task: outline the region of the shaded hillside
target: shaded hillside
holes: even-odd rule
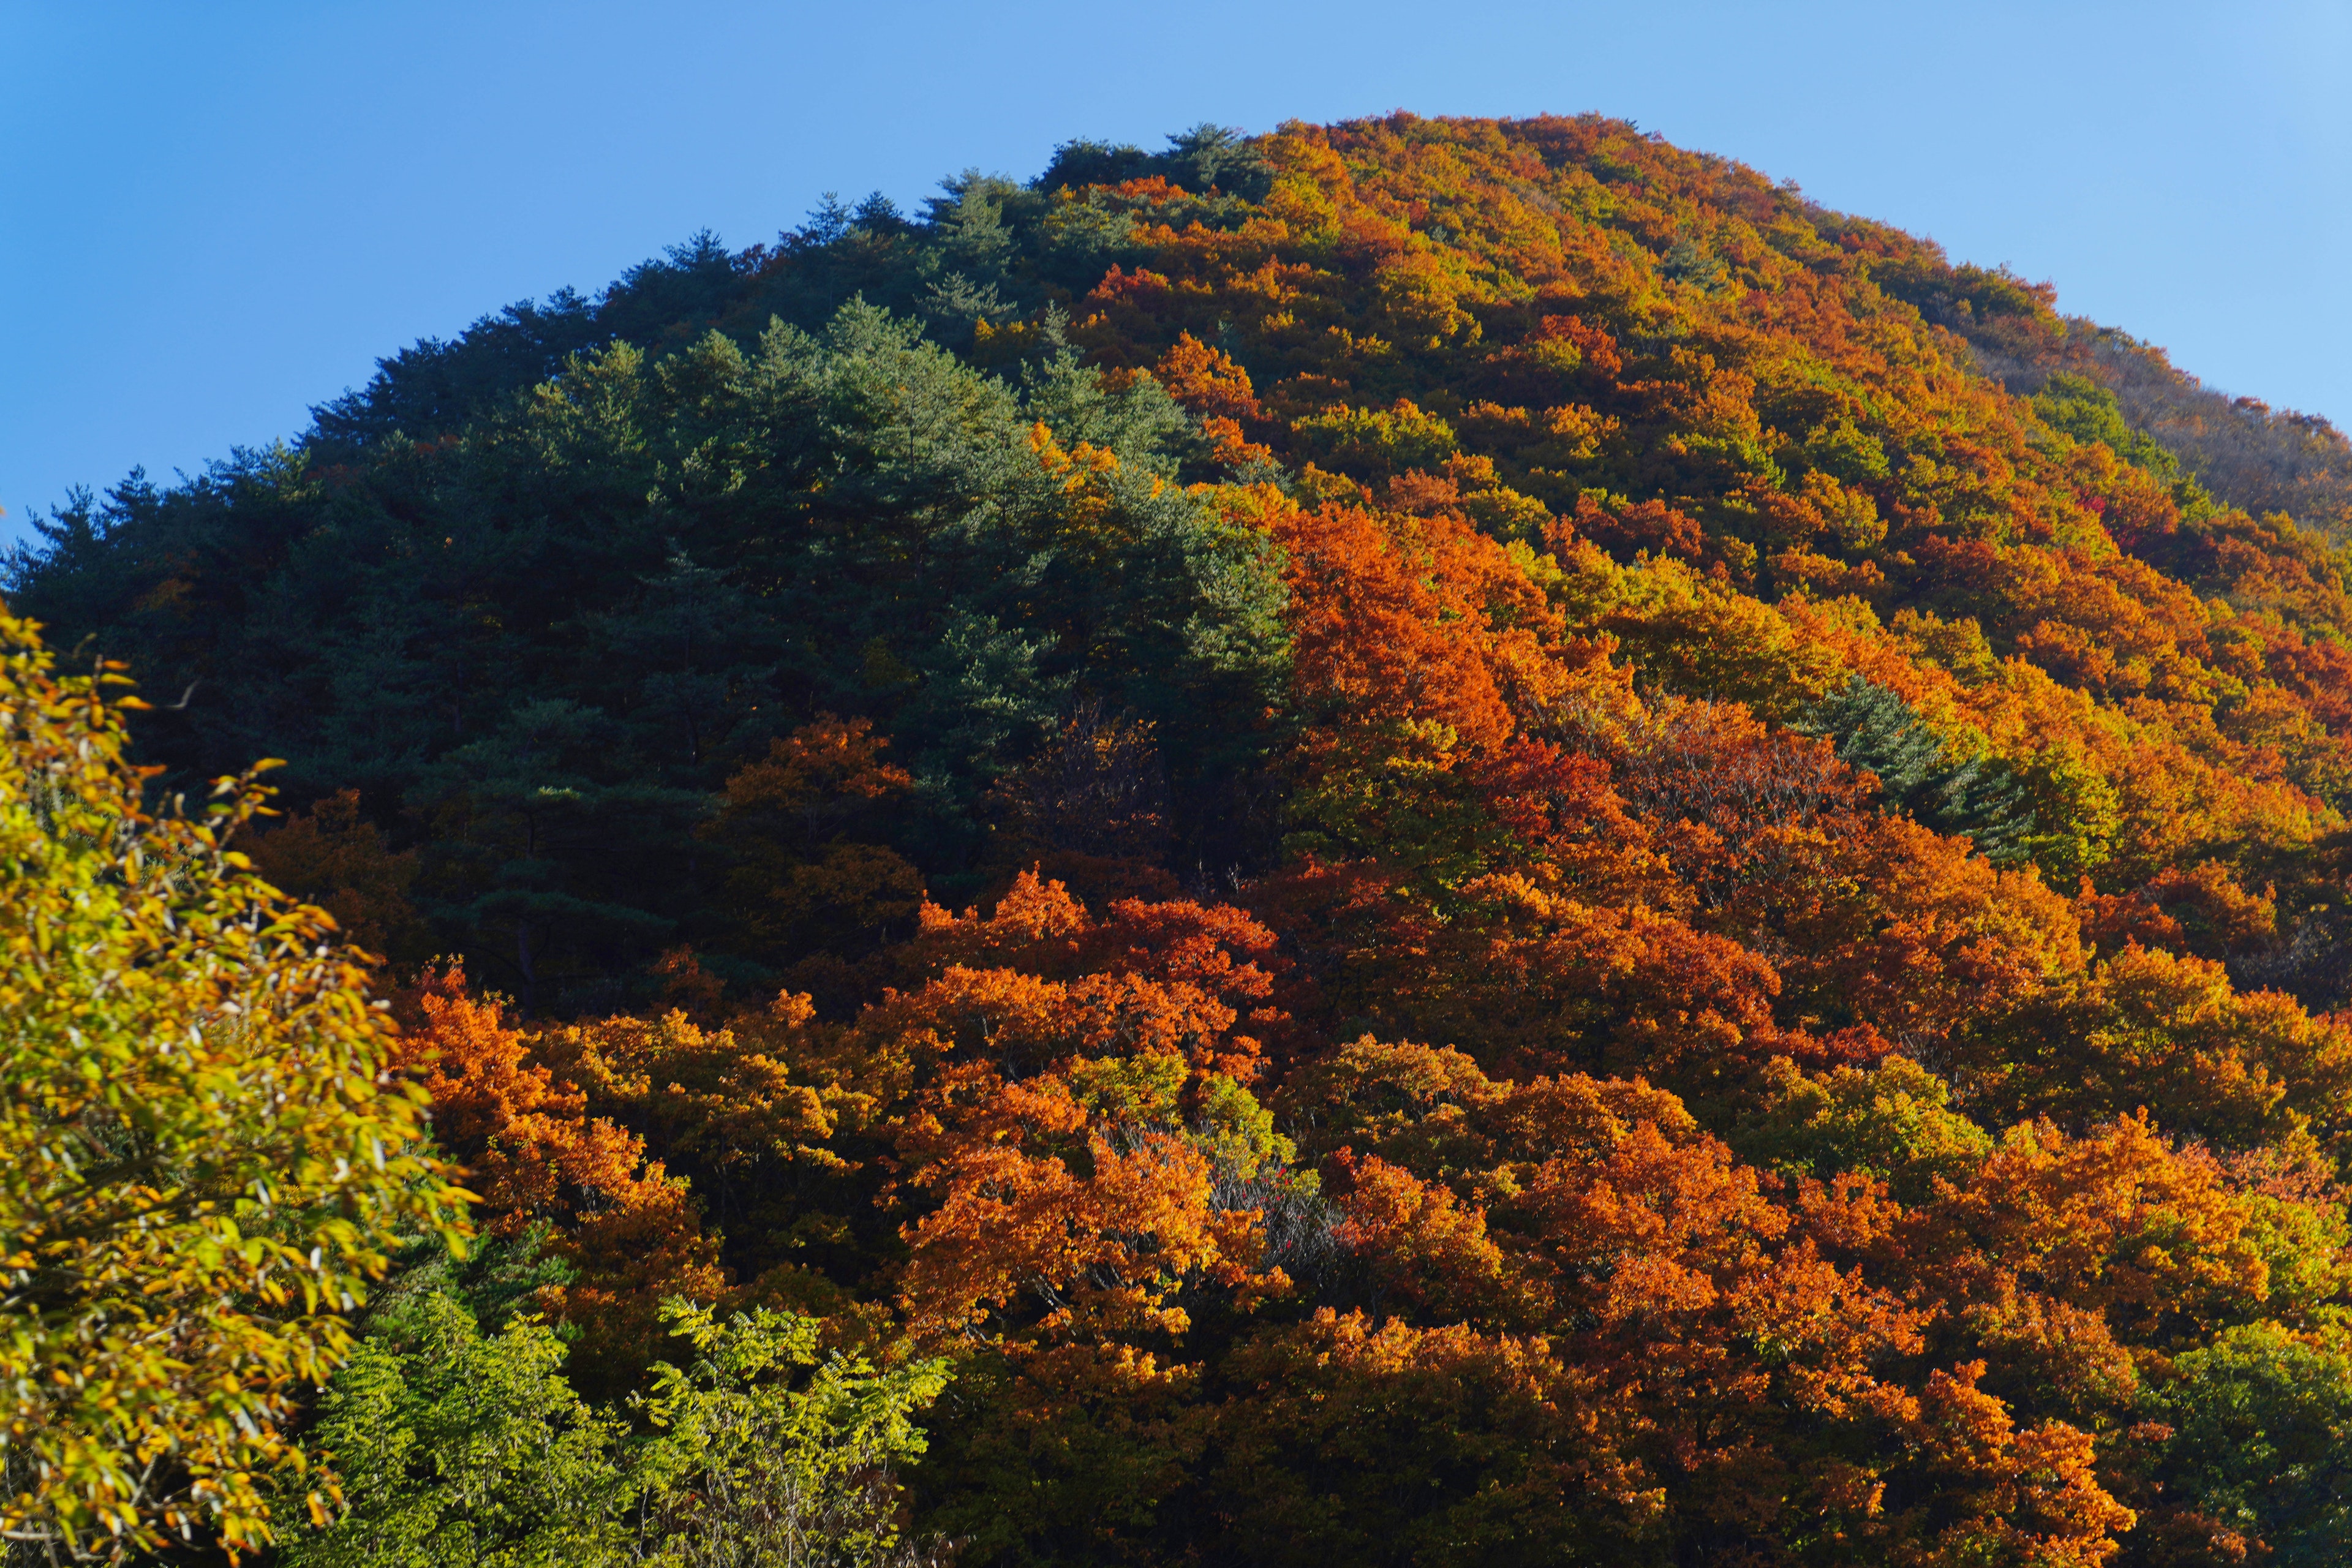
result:
[[[184,777],[279,755],[297,819],[252,847],[265,873],[333,907],[397,962],[461,953],[412,996],[453,1142],[509,1235],[544,1225],[574,1274],[550,1298],[583,1327],[573,1375],[615,1393],[644,1368],[663,1291],[798,1302],[850,1342],[952,1351],[960,1369],[916,1485],[920,1516],[981,1562],[2164,1563],[2335,1560],[2352,1365],[2343,1163],[2352,1152],[2346,811],[2352,806],[2352,675],[2339,435],[2205,395],[2139,344],[2055,314],[2053,294],[1601,118],[1449,121],[1399,116],[1247,139],[1197,130],[1160,153],[1074,142],[1031,184],[964,174],[912,216],[874,199],[742,254],[698,240],[590,300],[568,296],[398,355],[296,445],[60,516],[11,571],[11,601],[186,701],[144,720],[143,743]],[[563,1174],[583,1147],[625,1151],[629,1186]],[[496,1083],[522,1060],[557,1087],[528,1117]]]

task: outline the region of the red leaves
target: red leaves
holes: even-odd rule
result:
[[[1596,1468],[1579,1479],[1578,1506],[1612,1510],[1654,1481],[1690,1526],[1840,1530],[1865,1561],[1952,1563],[1997,1549],[2056,1563],[2099,1563],[2133,1519],[2095,1479],[2092,1438],[2063,1420],[2020,1420],[2010,1404],[1979,1387],[1987,1363],[1922,1364],[1938,1305],[1907,1300],[1867,1276],[1892,1264],[1896,1210],[1861,1185],[1804,1186],[1795,1207],[1694,1125],[1678,1102],[1643,1085],[1573,1077],[1514,1085],[1489,1080],[1455,1054],[1362,1040],[1302,1077],[1300,1089],[1330,1137],[1370,1142],[1384,1153],[1335,1152],[1328,1165],[1348,1235],[1405,1320],[1465,1322],[1441,1332],[1328,1316],[1252,1351],[1243,1365],[1275,1367],[1336,1401],[1360,1399],[1444,1343],[1468,1365],[1515,1353],[1510,1333],[1542,1324],[1541,1357],[1575,1374],[1549,1384],[1556,1416],[1582,1429],[1575,1449]],[[2121,1128],[2062,1157],[2091,1190],[2080,1202],[2107,1215],[2101,1180],[2119,1180],[2168,1215],[2199,1214],[2195,1170]],[[1257,1443],[1328,1430],[1267,1387],[1285,1425],[1268,1431],[1256,1409],[1241,1417]],[[1919,1218],[1917,1246],[1937,1259],[1971,1256],[1933,1227],[1965,1223],[1963,1202],[1948,1216]],[[1998,1158],[1985,1179],[2034,1183],[2044,1167],[2021,1149]],[[2104,1322],[2055,1302],[2078,1345],[2102,1342]],[[1873,1264],[1840,1265],[1821,1251],[1820,1241],[1872,1255]],[[1306,1342],[1321,1348],[1313,1371],[1284,1359]],[[2147,1217],[2124,1217],[2113,1238],[2146,1234]]]
[[[1574,518],[1575,531],[1613,554],[1625,556],[1644,552],[1697,563],[1706,547],[1703,531],[1695,520],[1654,499],[1613,509],[1605,509],[1598,499],[1589,494],[1580,497]]]

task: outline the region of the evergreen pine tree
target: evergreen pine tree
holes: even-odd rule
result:
[[[1945,743],[1898,693],[1857,676],[1843,688],[1816,701],[1798,727],[1806,732],[1832,740],[1839,760],[1875,776],[1886,804],[1940,833],[1969,836],[1979,851],[1998,864],[2014,864],[2027,858],[2021,842],[2036,825],[2021,784],[2002,761],[1980,753],[1957,761],[1948,759]]]

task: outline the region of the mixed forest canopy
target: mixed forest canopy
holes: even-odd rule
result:
[[[653,1562],[750,1471],[679,1436],[775,1367],[823,1367],[774,1432],[877,1400],[892,1424],[790,1472],[848,1476],[869,1555],[938,1548],[962,1563],[2335,1563],[2352,1554],[2352,445],[2325,421],[2212,393],[2125,333],[2058,312],[2055,293],[1611,120],[1397,116],[1248,137],[1204,125],[1156,152],[1078,140],[1029,182],[966,172],[911,215],[877,195],[740,253],[701,235],[591,298],[566,292],[398,353],[297,437],[166,489],[137,478],[58,511],[5,565],[8,609],[130,670],[152,702],[123,721],[164,789],[279,760],[279,818],[236,837],[262,879],[331,914],[401,1017],[397,1068],[478,1200],[471,1255],[420,1236],[355,1324],[358,1358],[299,1414],[351,1513],[278,1511],[289,1562],[425,1563],[467,1507],[446,1452],[571,1455],[503,1488],[543,1502],[463,1521],[464,1549]],[[457,1364],[529,1405],[495,1443]]]

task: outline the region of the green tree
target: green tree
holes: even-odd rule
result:
[[[654,1430],[638,1434],[621,1415],[589,1405],[563,1377],[564,1343],[539,1317],[520,1313],[488,1336],[459,1296],[435,1285],[387,1315],[323,1394],[316,1438],[341,1479],[342,1511],[291,1536],[282,1556],[289,1568],[593,1568],[639,1563],[659,1568],[876,1568],[922,1562],[921,1551],[900,1539],[895,1468],[915,1461],[926,1446],[913,1415],[934,1400],[949,1380],[945,1361],[912,1362],[879,1371],[857,1357],[818,1352],[819,1321],[765,1310],[720,1320],[706,1309],[672,1300],[664,1316],[696,1352],[687,1367],[657,1363],[650,1393],[634,1401]]]
[[[1746,1157],[1795,1174],[1822,1178],[1852,1171],[1885,1179],[1898,1200],[1912,1205],[1932,1197],[1937,1180],[1962,1182],[1995,1147],[1990,1134],[1951,1107],[1948,1083],[1908,1058],[1892,1054],[1869,1068],[1843,1066],[1819,1075],[1806,1075],[1786,1058],[1774,1058],[1763,1074],[1771,1096],[1738,1132],[1738,1145]]]
[[[1806,732],[1832,739],[1839,760],[1875,776],[1885,802],[1940,833],[1969,836],[1978,851],[1997,863],[2014,863],[2027,858],[2025,846],[2035,824],[2025,789],[2003,762],[1983,754],[1951,761],[1946,744],[1897,692],[1855,676],[1843,687],[1817,700],[1799,723]]]
[[[2268,1545],[2278,1568],[2315,1568],[2352,1561],[2352,1350],[2338,1334],[2322,1340],[2298,1336],[2273,1323],[2261,1322],[2228,1330],[2210,1347],[2177,1358],[2178,1378],[2150,1396],[2157,1414],[2176,1429],[2165,1458],[2173,1490],[2223,1523]]]
[[[1175,480],[1199,439],[1190,416],[1150,377],[1104,375],[1049,336],[1010,384],[924,340],[919,321],[858,302],[807,331],[759,316],[652,354],[616,342],[561,359],[551,378],[482,406],[431,443],[383,430],[328,477],[320,451],[260,457],[168,493],[136,485],[54,527],[51,554],[13,562],[14,585],[177,695],[194,682],[186,708],[146,719],[142,741],[183,779],[278,754],[295,805],[352,786],[396,853],[416,850],[415,903],[478,973],[545,1011],[647,999],[646,964],[681,942],[723,958],[736,946],[693,830],[723,781],[820,711],[869,719],[923,785],[890,820],[887,842],[949,902],[978,894],[989,787],[1029,759],[1069,702],[1089,697],[1152,722],[1174,769],[1173,851],[1201,864],[1232,864],[1283,675],[1280,567],[1268,542]],[[973,184],[971,220],[1046,197]]]
[[[552,1330],[535,1317],[519,1317],[486,1339],[470,1312],[451,1295],[435,1290],[416,1304],[413,1344],[403,1350],[389,1337],[365,1340],[323,1394],[313,1440],[341,1477],[344,1511],[329,1525],[293,1535],[280,1554],[288,1568],[556,1568],[625,1561],[625,1515],[635,1484],[628,1466],[626,1421],[589,1406],[561,1375],[566,1349]]]
[[[924,1453],[926,1437],[911,1418],[942,1392],[950,1376],[944,1358],[908,1363],[878,1371],[865,1360],[837,1353],[819,1358],[817,1320],[761,1310],[721,1321],[705,1307],[672,1301],[664,1315],[698,1353],[687,1368],[660,1363],[642,1407],[662,1435],[646,1451],[641,1526],[646,1560],[661,1568],[845,1568],[916,1563],[920,1554],[899,1538],[893,1468]],[[791,1377],[798,1368],[814,1369],[797,1387]]]
[[[643,578],[643,592],[634,604],[591,621],[591,642],[613,668],[609,679],[635,753],[679,782],[699,783],[710,757],[738,754],[742,749],[735,731],[751,719],[770,689],[781,640],[745,592],[722,571],[698,564],[682,552],[672,555],[661,574]]]
[[[438,858],[439,915],[473,936],[478,952],[505,961],[528,1011],[551,991],[615,951],[647,950],[675,927],[671,918],[648,908],[646,888],[675,868],[670,853],[701,809],[702,798],[614,766],[601,748],[617,728],[606,715],[561,698],[520,704],[493,733],[447,754],[419,793],[436,795],[446,837]]]
[[[2062,372],[2052,375],[2030,401],[2036,414],[2052,428],[2077,442],[2103,442],[2121,458],[2169,484],[2179,477],[2179,459],[2147,433],[2133,430],[2126,422],[2115,394],[2088,377]]]

